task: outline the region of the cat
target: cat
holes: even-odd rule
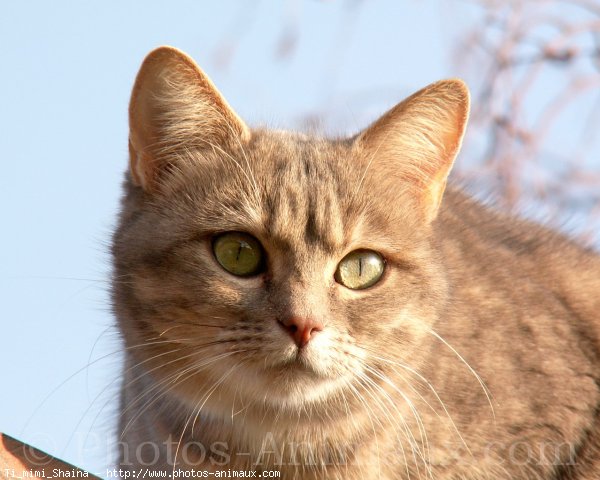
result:
[[[290,479],[600,479],[600,256],[548,228],[500,213],[445,184],[466,130],[470,95],[462,80],[441,80],[411,95],[353,138],[327,139],[290,132],[248,128],[192,59],[173,47],[159,47],[146,57],[135,82],[130,103],[130,168],[125,178],[122,208],[112,247],[114,266],[112,300],[125,348],[118,445],[122,469],[148,468],[178,473],[236,471]]]

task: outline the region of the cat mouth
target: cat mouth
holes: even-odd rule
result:
[[[318,404],[328,399],[337,392],[351,382],[351,377],[344,375],[336,375],[314,356],[299,351],[275,364],[268,365],[267,370],[263,370],[270,394],[267,398],[275,407],[305,408],[307,404]]]
[[[305,349],[299,349],[288,358],[272,366],[271,369],[278,373],[288,377],[292,376],[305,377],[322,380],[326,378],[322,369],[318,367],[315,362],[306,351]]]

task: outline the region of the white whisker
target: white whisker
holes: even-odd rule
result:
[[[492,402],[491,397],[491,393],[481,378],[468,362],[459,354],[457,350],[453,347],[443,338],[437,333],[431,329],[426,330],[439,340],[450,349],[469,370],[479,383],[485,394],[491,410],[494,421],[496,420],[495,411]]]

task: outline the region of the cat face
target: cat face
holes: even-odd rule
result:
[[[177,50],[162,48],[149,55],[138,77],[131,103],[131,175],[128,179],[120,226],[114,238],[115,276],[114,303],[130,353],[160,385],[160,392],[173,392],[196,408],[204,401],[228,410],[236,400],[243,405],[258,404],[289,409],[346,401],[364,382],[382,381],[403,363],[416,367],[430,344],[424,340],[446,299],[446,283],[429,234],[464,127],[468,99],[461,83],[451,81],[434,85],[403,102],[363,133],[351,140],[327,141],[281,132],[248,130],[194,63]]]

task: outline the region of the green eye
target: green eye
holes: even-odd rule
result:
[[[385,264],[381,255],[374,251],[368,250],[357,250],[350,253],[343,258],[339,264],[335,276],[336,281],[348,288],[356,290],[363,289],[370,287],[379,281],[384,271]]]
[[[224,269],[233,274],[239,276],[251,276],[260,273],[263,267],[263,250],[258,240],[250,235],[239,232],[230,232],[218,236],[213,242],[213,250],[215,257],[219,263]]]

